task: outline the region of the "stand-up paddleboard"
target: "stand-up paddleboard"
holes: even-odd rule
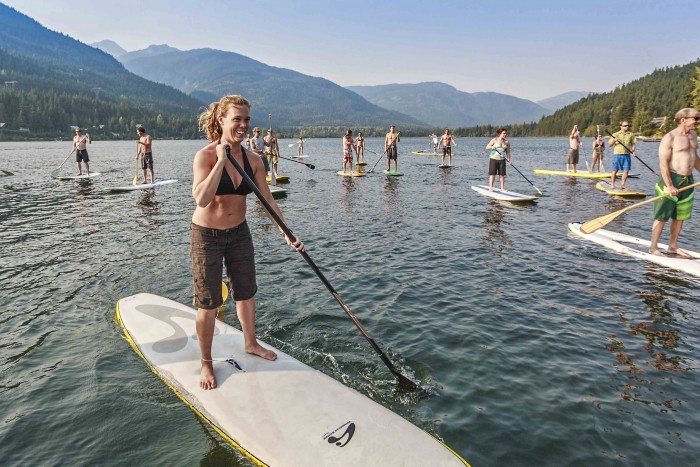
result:
[[[367,162],[358,162],[354,165],[360,166],[364,166],[368,165]]]
[[[116,187],[112,187],[106,188],[106,192],[123,192],[141,190],[148,189],[152,189],[177,182],[179,180],[173,179],[168,180],[158,181],[157,182],[148,184],[143,184],[131,185]]]
[[[362,177],[366,175],[365,173],[354,171],[341,171],[343,170],[335,172],[339,175],[350,177]]]
[[[419,151],[412,152],[410,153],[417,155],[438,156],[437,155],[439,154],[437,152]]]
[[[275,177],[276,179],[276,183],[289,183],[290,179],[290,177],[285,175],[279,175]],[[272,182],[272,178],[270,177],[266,177],[266,181],[269,183]]]
[[[218,387],[212,390],[203,390],[199,387],[200,351],[196,335],[196,311],[174,301],[154,295],[142,293],[118,300],[115,316],[123,329],[126,339],[149,366],[197,415],[214,427],[223,438],[258,465],[287,466],[353,466],[376,465],[457,466],[468,465],[466,461],[439,441],[398,415],[319,371],[313,369],[277,349],[278,360],[270,361],[245,353],[242,333],[226,323],[216,320],[212,351]]]
[[[584,171],[571,172],[551,170],[537,169],[532,170],[535,174],[548,175],[556,175],[574,177],[596,179],[610,179],[613,174],[609,172],[605,173],[600,173]],[[637,174],[628,174],[628,178],[637,178],[641,175]],[[621,178],[622,174],[618,171],[617,178]]]
[[[596,183],[596,188],[607,193],[608,194],[622,197],[633,198],[643,198],[647,196],[645,193],[640,192],[627,188],[623,190],[618,187],[613,188],[609,181],[600,181]]]
[[[286,194],[287,190],[283,188],[273,185],[268,185],[271,193],[274,196],[281,195],[279,196]]]
[[[101,173],[99,172],[93,172],[88,175],[87,174],[79,175],[71,175],[61,176],[55,177],[59,180],[79,180],[91,178],[101,175]]]
[[[650,245],[650,241],[602,229],[597,230],[590,234],[586,234],[580,231],[581,223],[568,223],[569,230],[580,237],[598,244],[617,252],[631,256],[635,258],[652,262],[663,266],[681,271],[700,277],[700,253],[695,252],[684,249],[681,250],[693,258],[691,259],[681,258],[673,255],[665,256],[657,256],[648,252]],[[668,245],[659,243],[658,245],[661,250],[667,250]],[[636,246],[642,249],[634,248]]]
[[[303,155],[294,155],[290,157],[297,159],[310,157],[309,156],[305,154]]]
[[[537,196],[527,195],[506,190],[502,190],[494,187],[493,191],[490,191],[488,186],[482,185],[477,186],[470,186],[473,190],[485,196],[504,201],[523,202],[534,201],[538,199]]]
[[[448,164],[444,164],[446,165],[438,165],[438,168],[451,168],[452,166]]]
[[[385,174],[388,176],[402,176],[405,175],[401,172],[388,170],[384,170],[384,174]]]

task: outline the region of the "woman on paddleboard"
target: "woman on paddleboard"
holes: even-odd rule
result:
[[[278,355],[258,344],[255,332],[255,295],[257,288],[252,237],[246,221],[246,196],[253,191],[236,169],[226,153],[227,149],[252,180],[281,219],[286,223],[267,186],[265,169],[259,157],[254,157],[242,147],[250,126],[250,103],[241,96],[229,95],[210,105],[199,117],[200,129],[206,133],[209,144],[195,154],[193,165],[193,184],[192,193],[197,205],[192,217],[190,253],[195,292],[194,304],[197,308],[196,328],[202,359],[200,385],[202,389],[213,389],[217,385],[213,367],[212,346],[217,309],[222,303],[221,289],[222,261],[226,266],[226,271],[244,336],[246,352],[273,361]],[[304,247],[298,236],[293,246],[301,252]],[[287,243],[291,245],[290,239],[285,236]]]
[[[355,139],[356,150],[357,154],[357,163],[364,162],[364,151],[365,141],[362,132],[360,131]]]
[[[511,159],[510,142],[506,140],[507,134],[507,130],[503,128],[496,129],[496,137],[491,140],[485,148],[490,151],[489,158],[490,158],[489,171],[489,190],[493,192],[493,187],[496,175],[500,175],[500,189],[505,192],[506,161],[511,164]]]
[[[601,165],[604,157],[605,149],[605,143],[602,136],[599,133],[593,143],[593,154],[592,159],[591,172],[595,172],[597,164],[599,173],[601,170]]]

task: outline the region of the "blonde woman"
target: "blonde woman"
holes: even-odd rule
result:
[[[255,294],[257,290],[253,244],[250,231],[246,221],[246,197],[252,190],[235,168],[225,152],[230,149],[230,157],[236,160],[252,180],[281,219],[286,222],[272,196],[265,179],[266,173],[261,159],[246,152],[242,145],[250,126],[250,103],[241,96],[229,95],[212,104],[199,117],[200,128],[206,133],[209,144],[196,153],[193,164],[193,182],[192,193],[197,205],[192,217],[190,254],[195,291],[194,304],[197,308],[196,328],[202,359],[200,387],[206,390],[215,388],[217,384],[212,360],[212,346],[217,308],[222,304],[221,287],[222,263],[226,264],[226,271],[244,336],[246,352],[272,361],[278,357],[273,351],[260,345],[255,335]],[[305,247],[298,236],[292,247],[300,251]],[[289,238],[285,236],[287,243],[292,245]]]

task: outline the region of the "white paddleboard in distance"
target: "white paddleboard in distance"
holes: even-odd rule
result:
[[[170,184],[174,183],[178,181],[177,179],[169,179],[171,180],[156,181],[158,182],[147,184],[143,184],[131,185],[116,187],[112,187],[106,188],[106,191],[111,192],[121,192],[134,191],[148,189],[156,188],[161,186]]]
[[[155,373],[199,416],[215,428],[218,433],[238,450],[258,465],[287,466],[353,466],[376,465],[434,466],[465,466],[467,462],[438,440],[393,412],[354,390],[276,349],[278,359],[272,362],[245,353],[242,332],[217,319],[212,348],[218,387],[212,391],[199,388],[200,354],[195,327],[196,311],[174,301],[151,294],[140,293],[117,301],[116,315],[127,340]],[[267,348],[274,347],[261,342]]]
[[[580,231],[581,223],[569,223],[568,227],[570,231],[580,237],[603,246],[619,253],[628,255],[638,259],[649,261],[666,267],[674,269],[696,276],[700,277],[700,253],[695,252],[684,249],[681,250],[690,255],[692,259],[681,258],[677,256],[660,256],[654,255],[648,252],[651,242],[646,239],[642,239],[604,229],[600,229],[590,234],[586,234]],[[659,243],[658,245],[662,252],[668,248],[668,245]]]
[[[485,196],[504,201],[523,202],[534,201],[538,199],[537,196],[527,195],[494,187],[493,191],[490,191],[488,186],[482,185],[470,186],[473,190]]]
[[[93,172],[88,175],[87,174],[79,175],[71,175],[61,176],[55,177],[59,180],[79,180],[91,178],[101,175],[101,173],[99,172]]]

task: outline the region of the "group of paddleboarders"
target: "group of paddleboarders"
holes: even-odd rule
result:
[[[233,165],[234,160],[251,180],[280,219],[286,223],[266,181],[266,171],[262,157],[250,157],[242,145],[250,127],[250,103],[240,95],[228,95],[209,105],[199,118],[199,125],[210,143],[194,155],[192,194],[197,204],[192,217],[190,254],[194,287],[194,304],[197,308],[196,328],[201,354],[200,388],[207,390],[217,387],[212,349],[217,311],[222,304],[221,280],[224,264],[244,337],[246,352],[272,361],[277,358],[275,352],[260,345],[256,338],[255,323],[257,287],[252,237],[246,221],[246,197],[254,190]],[[283,235],[287,243],[300,252],[305,249],[299,236],[292,242],[272,216],[268,214],[273,223]],[[269,129],[266,147],[276,147],[276,139]],[[258,143],[253,143],[259,152]]]

